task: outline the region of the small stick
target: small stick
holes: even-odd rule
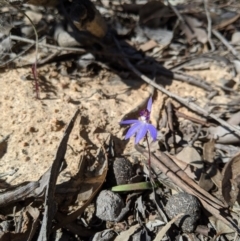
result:
[[[232,24],[239,19],[240,15],[240,14],[237,14],[237,15],[225,21],[221,22],[213,27],[215,28],[213,29],[217,29],[217,30],[226,28],[228,25]]]
[[[63,50],[69,51],[73,51],[82,53],[86,53],[86,50],[79,48],[67,47],[55,46],[55,45],[40,43],[40,42],[38,43],[39,47],[44,47],[58,50],[65,51]],[[27,43],[34,44],[36,43],[36,41],[29,39],[13,35],[11,35],[10,38],[12,40],[19,41]]]
[[[181,117],[185,119],[187,119],[191,121],[199,124],[205,126],[209,127],[210,126],[212,125],[203,120],[195,118],[195,117],[190,116],[178,111],[178,110],[175,109],[175,114],[177,117]]]
[[[208,0],[204,0],[204,6],[206,14],[208,25],[207,29],[208,35],[208,40],[211,47],[211,51],[215,51],[215,47],[212,40],[211,36],[212,30],[212,22],[210,14],[208,8]]]
[[[212,29],[212,33],[222,42],[235,57],[240,60],[240,55],[236,49],[227,41],[221,33],[216,30]]]
[[[166,109],[167,115],[168,125],[172,135],[173,141],[173,146],[174,152],[176,155],[176,140],[174,128],[173,119],[173,115],[174,115],[173,111],[173,107],[171,101],[172,100],[168,100],[166,105]]]

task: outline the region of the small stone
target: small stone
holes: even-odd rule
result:
[[[117,194],[116,194],[109,190],[105,190],[101,191],[96,201],[96,216],[102,220],[107,221],[114,221],[119,215],[124,206],[124,203],[120,196]]]
[[[127,184],[132,176],[133,176],[133,170],[132,163],[127,159],[122,157],[120,158],[116,158],[113,164],[113,170],[115,177],[117,186],[118,185],[120,185]]]
[[[165,208],[167,214],[170,219],[174,218],[176,216],[181,213],[182,213],[186,214],[182,216],[174,223],[179,227],[181,227],[184,232],[188,232],[190,233],[194,231],[196,227],[198,221],[200,217],[201,209],[198,199],[194,196],[187,193],[180,193],[170,197],[167,204]]]

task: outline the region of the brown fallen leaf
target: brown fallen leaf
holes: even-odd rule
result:
[[[206,166],[206,171],[202,173],[202,175],[199,184],[201,187],[207,191],[211,190],[214,186],[214,183],[219,189],[221,184],[222,178],[222,176],[219,170],[214,162],[215,140],[210,140],[210,141],[204,144],[203,151],[203,157],[205,162],[209,164],[207,168]]]
[[[202,158],[196,149],[197,148],[195,148],[191,146],[186,146],[175,156],[177,157],[171,156],[170,156],[175,163],[192,179],[196,181],[199,181],[202,171],[203,167],[203,163]]]
[[[222,190],[222,194],[226,203],[230,206],[234,206],[233,205],[237,200],[240,205],[240,152],[234,156],[225,166],[222,172],[222,176],[223,176],[221,188]]]

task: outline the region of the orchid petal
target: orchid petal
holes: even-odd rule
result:
[[[156,141],[157,137],[157,131],[155,127],[153,125],[149,124],[148,125],[148,131],[149,131],[151,136],[154,141]]]
[[[142,122],[140,121],[137,122],[139,123],[136,123],[131,126],[126,134],[125,139],[127,139],[134,135],[138,130],[139,129],[141,128]]]
[[[136,144],[146,135],[148,128],[148,124],[144,123],[143,123],[136,136],[135,140],[135,144]]]
[[[123,121],[122,121],[118,124],[132,124],[137,123],[140,121],[138,120],[125,120]]]
[[[152,104],[152,96],[151,96],[148,101],[147,105],[147,109],[150,113],[151,112]]]

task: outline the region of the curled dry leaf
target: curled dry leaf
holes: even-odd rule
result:
[[[222,182],[222,194],[226,203],[230,206],[234,206],[233,205],[237,200],[239,204],[240,202],[240,156],[240,152],[234,156],[225,166],[222,173],[223,177]]]

